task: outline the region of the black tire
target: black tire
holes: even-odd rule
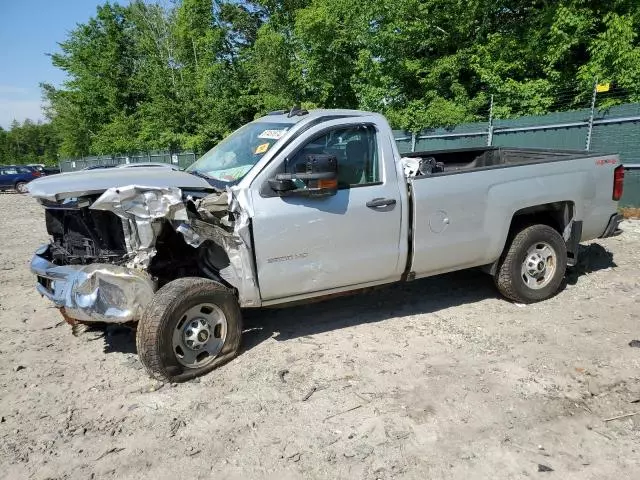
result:
[[[19,193],[23,194],[27,193],[27,191],[26,187],[27,183],[25,182],[17,182],[15,185],[15,190]]]
[[[187,277],[172,281],[158,290],[145,310],[137,328],[136,345],[140,360],[151,377],[164,382],[183,382],[205,374],[222,365],[236,356],[240,345],[242,330],[242,319],[240,309],[233,291],[215,281],[203,278],[191,278]],[[225,314],[227,326],[226,337],[220,351],[211,362],[201,367],[187,367],[180,363],[174,350],[173,341],[173,334],[184,313],[202,303],[214,304]]]
[[[567,261],[566,243],[560,234],[554,229],[546,225],[538,224],[524,228],[516,234],[502,258],[494,277],[496,285],[502,295],[518,303],[533,303],[547,299],[555,295],[560,288],[566,271]],[[548,283],[543,287],[538,289],[530,288],[522,277],[522,266],[525,261],[529,248],[540,243],[545,243],[550,246],[556,256],[555,270]]]

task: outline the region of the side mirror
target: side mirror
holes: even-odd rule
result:
[[[278,174],[273,178],[268,181],[271,188],[280,196],[294,196],[323,197],[335,195],[337,191],[338,183],[338,171],[337,158],[332,155],[313,154],[315,155],[307,155],[306,161],[295,165],[296,173],[284,173]]]

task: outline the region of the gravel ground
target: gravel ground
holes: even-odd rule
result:
[[[474,270],[383,288],[368,294],[286,309],[247,312],[242,355],[204,378],[181,385],[158,385],[149,380],[136,357],[133,332],[119,327],[73,337],[57,311],[35,292],[28,264],[33,250],[46,240],[42,209],[30,197],[2,193],[0,241],[0,477],[10,479],[192,478],[463,479],[475,478],[640,479],[640,415],[605,421],[609,418],[640,411],[640,361],[640,350],[628,344],[639,337],[638,318],[640,311],[640,222],[625,222],[623,236],[586,245],[579,267],[569,275],[567,286],[557,297],[536,305],[522,306],[499,299],[489,277]]]

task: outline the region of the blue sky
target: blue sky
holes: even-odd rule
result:
[[[58,45],[77,24],[86,22],[96,11],[96,6],[105,2],[105,0],[0,0],[0,126],[6,129],[14,118],[21,122],[26,118],[42,121],[40,82],[52,83],[59,86],[65,79],[64,73],[51,65],[50,58],[45,54],[58,51]],[[126,3],[124,0],[116,3]]]

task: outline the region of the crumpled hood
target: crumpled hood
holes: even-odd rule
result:
[[[52,201],[58,201],[65,198],[70,198],[101,193],[112,187],[121,187],[131,185],[142,185],[161,188],[174,187],[185,189],[199,189],[214,190],[206,180],[188,173],[165,168],[151,167],[147,168],[141,167],[134,168],[113,168],[101,170],[89,170],[65,173],[40,178],[32,181],[27,185],[29,193],[35,198]]]

